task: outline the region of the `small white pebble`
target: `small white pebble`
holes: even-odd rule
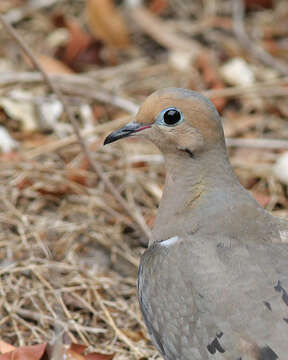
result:
[[[8,131],[4,127],[0,126],[0,147],[3,152],[9,152],[15,148],[19,147],[18,146],[18,143],[11,137]]]
[[[233,59],[229,61],[221,67],[221,73],[225,81],[232,85],[239,86],[248,86],[253,84],[255,80],[255,77],[253,72],[251,68],[248,63],[247,63],[241,58],[233,58]]]
[[[288,185],[288,152],[285,152],[279,156],[275,164],[272,169],[273,173],[279,181],[283,183]]]
[[[169,62],[172,67],[176,70],[184,72],[187,72],[191,70],[192,62],[193,57],[191,53],[178,50],[174,50],[176,51],[171,51],[169,54]]]

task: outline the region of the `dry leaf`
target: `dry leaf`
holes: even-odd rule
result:
[[[102,354],[94,352],[92,353],[88,353],[90,354],[85,355],[85,360],[112,360],[114,358],[114,354]]]
[[[87,20],[90,31],[94,35],[96,39],[99,39],[109,46],[117,48],[123,48],[129,46],[129,37],[128,30],[124,21],[122,17],[116,8],[114,4],[113,0],[86,0],[86,8]]]
[[[5,342],[0,340],[0,354],[4,354],[5,353],[10,352],[16,349],[15,347]]]
[[[37,55],[37,60],[47,73],[52,74],[70,74],[74,71],[62,62],[61,61],[47,55]]]
[[[40,360],[42,357],[46,349],[47,345],[48,344],[44,343],[42,344],[30,346],[25,346],[17,348],[14,350],[1,355],[0,356],[0,360]]]
[[[166,0],[152,0],[150,4],[149,5],[149,10],[155,14],[157,15],[161,15],[166,12],[169,7],[168,1]]]
[[[88,360],[112,360],[114,356],[114,354],[103,354],[95,352],[89,353],[85,355],[82,355],[87,348],[87,347],[88,346],[74,343],[72,343],[69,348],[67,354],[76,354],[77,356],[81,356],[81,358],[76,358],[78,357],[73,358],[71,357],[67,357],[67,359],[71,359],[79,360],[83,359]]]
[[[266,193],[261,192],[256,190],[252,190],[251,192],[256,201],[263,207],[265,208],[269,203],[270,199],[270,196]]]
[[[247,9],[252,10],[258,9],[262,9],[264,8],[269,9],[273,7],[273,0],[245,0],[245,5]]]
[[[69,40],[65,47],[60,47],[57,51],[57,57],[60,59],[66,64],[77,71],[81,70],[81,64],[102,64],[102,61],[100,52],[102,45],[100,41],[96,41],[93,37],[84,30],[76,19],[70,17],[68,18],[61,14],[58,14],[54,19],[55,26],[62,27],[66,27],[69,33]]]
[[[74,352],[81,355],[87,348],[87,346],[85,345],[75,343],[71,343],[70,347],[69,349]]]
[[[80,24],[75,20],[74,19],[70,19],[65,21],[65,24],[68,29],[70,34],[70,38],[65,50],[65,60],[68,64],[69,63],[73,62],[78,55],[87,49],[92,42],[93,40],[91,36],[81,28]]]

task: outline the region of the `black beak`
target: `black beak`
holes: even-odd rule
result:
[[[135,133],[151,127],[150,125],[145,125],[134,122],[131,122],[122,128],[113,132],[107,136],[104,142],[104,145],[111,143],[122,138],[127,137]]]

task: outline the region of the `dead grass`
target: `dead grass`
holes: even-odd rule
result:
[[[148,337],[140,313],[136,296],[136,281],[139,258],[144,249],[145,238],[135,227],[133,222],[90,167],[76,142],[72,126],[62,117],[48,132],[39,125],[33,132],[25,132],[22,125],[2,109],[0,121],[19,143],[19,149],[0,156],[0,339],[15,345],[24,345],[56,340],[64,336],[72,341],[89,345],[93,350],[116,354],[115,359],[156,359],[158,356]],[[214,28],[206,33],[208,25],[199,18],[197,29],[189,26],[184,11],[177,7],[177,2],[171,1],[178,10],[170,16],[170,28],[192,36],[199,35],[195,39],[209,60],[188,70],[182,70],[171,62],[171,50],[162,49],[155,40],[148,39],[139,29],[133,33],[136,39],[133,50],[119,57],[117,66],[98,67],[88,78],[94,80],[98,93],[91,94],[91,85],[80,72],[61,84],[72,109],[76,111],[93,159],[102,166],[105,173],[125,199],[135,215],[151,227],[153,223],[162,191],[164,172],[162,156],[152,145],[132,140],[103,148],[102,143],[106,133],[120,126],[118,119],[130,112],[150,93],[160,87],[173,86],[189,87],[200,91],[211,90],[213,97],[218,94],[222,102],[219,107],[224,119],[226,135],[233,138],[287,139],[287,81],[283,81],[275,69],[266,67],[244,51],[235,40],[231,26],[225,31]],[[231,160],[241,181],[263,205],[281,215],[287,215],[287,187],[279,182],[272,173],[271,169],[282,148],[248,148],[241,144],[230,150]],[[219,74],[224,62],[235,56],[242,57],[255,68],[257,88],[252,91],[230,88],[222,91],[225,82]],[[1,83],[1,97],[11,98],[11,90],[29,91],[33,107],[45,99],[53,99],[39,80],[23,78]],[[37,50],[47,46],[46,37],[52,27],[40,10],[28,22],[19,23],[20,31],[30,44],[35,42]],[[15,51],[15,46],[1,33],[1,41],[7,53],[1,56],[14,68],[13,73],[31,70],[22,60],[12,60],[11,52]],[[252,13],[247,22],[263,30],[268,29],[260,14],[277,23],[280,17],[278,7],[273,13],[268,10]],[[223,14],[214,13],[213,22],[228,13],[228,21],[231,17],[225,1],[219,1]],[[71,15],[76,11],[68,0],[56,8]],[[267,80],[271,71],[276,73],[276,82],[266,88],[260,85]],[[92,108],[93,120],[81,113],[84,105]],[[103,94],[117,94],[117,98],[112,96],[103,98]],[[42,27],[38,34],[35,30],[40,22]],[[219,78],[222,85],[218,88]]]

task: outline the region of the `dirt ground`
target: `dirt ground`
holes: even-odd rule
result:
[[[69,108],[75,115],[76,122],[94,165],[90,164],[75,136],[75,131],[61,103],[29,59],[4,27],[0,33],[0,303],[0,339],[17,347],[44,343],[77,343],[89,346],[89,350],[105,354],[114,354],[114,359],[160,359],[147,334],[139,309],[136,294],[136,281],[139,258],[145,249],[161,196],[165,175],[162,156],[153,145],[132,139],[103,148],[103,140],[108,133],[128,122],[147,95],[159,88],[171,86],[189,88],[203,93],[213,101],[222,117],[231,161],[240,180],[262,206],[280,216],[287,216],[288,152],[288,45],[287,34],[288,2],[267,0],[151,0],[142,2],[103,0],[0,0],[0,16],[12,25],[56,87],[64,94]]]

